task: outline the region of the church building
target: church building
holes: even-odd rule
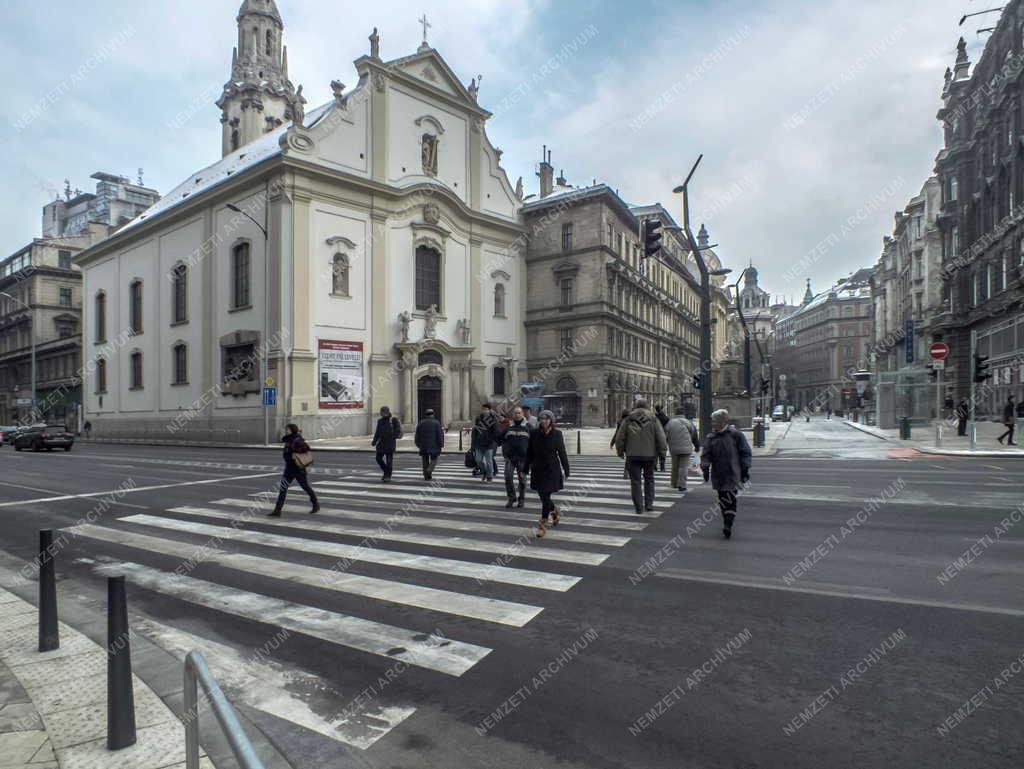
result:
[[[272,441],[283,423],[295,421],[310,438],[368,433],[378,409],[386,404],[408,425],[431,407],[445,424],[473,419],[480,401],[511,391],[524,371],[525,231],[520,219],[521,191],[512,188],[484,128],[491,114],[477,103],[479,82],[463,83],[426,39],[411,55],[385,60],[376,28],[369,38],[369,52],[355,61],[356,86],[331,82],[332,100],[308,111],[302,87],[290,81],[282,20],[274,0],[244,0],[237,16],[238,33],[228,80],[219,99],[221,160],[195,173],[111,237],[76,257],[83,272],[85,403],[94,434],[261,442],[268,416]]]

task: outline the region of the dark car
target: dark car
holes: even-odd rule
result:
[[[4,425],[0,427],[0,445],[11,442],[14,432],[17,428],[17,425]]]
[[[25,448],[30,448],[34,451],[49,450],[56,448],[62,448],[66,451],[70,451],[73,444],[73,434],[63,425],[56,425],[34,426],[19,432],[13,440],[14,449],[20,451]]]

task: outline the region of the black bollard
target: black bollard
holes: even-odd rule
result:
[[[39,552],[39,602],[38,606],[39,616],[38,648],[41,653],[59,649],[59,636],[54,556],[53,551],[53,530],[41,530]]]
[[[136,730],[130,645],[127,610],[125,576],[108,577],[108,695],[107,699],[108,717],[107,742],[109,750],[117,750],[136,744]]]
[[[463,452],[463,432],[461,428],[459,428],[459,453]]]
[[[581,450],[581,433],[578,429],[577,434],[577,455],[581,455],[582,451]]]

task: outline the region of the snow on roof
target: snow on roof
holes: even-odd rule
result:
[[[288,123],[231,153],[215,163],[193,174],[146,210],[119,230],[118,234],[158,217],[183,202],[207,191],[227,180],[281,153],[280,138],[293,124]],[[308,128],[313,126],[328,113],[335,102],[332,101],[306,114],[303,127]]]

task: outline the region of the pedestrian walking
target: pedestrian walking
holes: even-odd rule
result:
[[[570,476],[570,467],[562,433],[554,426],[554,412],[545,409],[540,412],[538,419],[539,424],[538,429],[531,431],[528,442],[525,470],[530,476],[530,488],[537,492],[541,500],[541,514],[536,534],[538,538],[545,536],[549,519],[552,526],[557,526],[560,521],[560,509],[551,496],[564,488],[564,480]]]
[[[969,413],[969,408],[967,400],[965,398],[961,398],[956,407],[955,411],[957,419],[957,436],[966,436],[967,425]]]
[[[434,409],[427,409],[422,420],[417,425],[415,433],[414,442],[420,453],[424,479],[428,481],[432,479],[432,473],[436,465],[437,460],[443,449],[444,443],[444,431],[439,421],[435,417]]]
[[[394,455],[396,448],[397,440],[402,437],[401,425],[399,420],[393,416],[388,406],[382,406],[379,411],[380,415],[371,444],[376,447],[376,461],[382,471],[381,483],[389,483],[393,472]]]
[[[91,421],[87,420],[83,426],[83,431],[87,440],[90,436],[92,427]]]
[[[648,407],[646,399],[637,399],[634,408],[621,423],[616,433],[615,444],[619,456],[626,458],[634,509],[637,514],[653,511],[655,495],[654,470],[656,460],[667,452],[665,433],[659,421]]]
[[[296,424],[288,423],[285,433],[280,440],[283,444],[284,471],[279,484],[279,493],[273,511],[268,513],[268,517],[281,517],[283,508],[289,487],[293,481],[297,481],[299,485],[307,494],[312,504],[311,514],[317,513],[320,508],[318,499],[308,480],[308,468],[312,463],[312,458],[309,446],[301,435],[300,428]]]
[[[521,407],[516,406],[513,410],[511,419],[502,432],[501,439],[502,454],[505,459],[504,475],[507,498],[506,508],[517,506],[521,508],[525,505],[525,463],[531,430],[526,420]]]
[[[750,446],[742,432],[728,424],[728,411],[718,410],[711,415],[712,432],[705,437],[701,458],[701,466],[705,481],[710,480],[717,495],[723,519],[723,534],[726,539],[730,539],[737,511],[737,494],[749,480],[752,456]]]
[[[537,416],[533,414],[532,408],[529,406],[523,406],[524,417],[531,430],[537,429],[538,425],[538,420]]]
[[[494,455],[500,436],[498,421],[494,415],[489,404],[483,402],[480,413],[475,419],[472,431],[471,444],[479,473],[483,482],[491,482],[495,474],[495,464]]]
[[[609,448],[614,451],[616,450],[616,438],[619,429],[626,418],[628,418],[630,411],[627,409],[621,412],[617,422],[610,441]],[[625,460],[623,470],[623,479],[629,479],[629,464],[628,460]]]
[[[699,450],[700,446],[698,434],[695,426],[684,414],[682,407],[677,407],[675,415],[668,422],[665,428],[668,451],[671,456],[671,467],[670,486],[685,494],[687,490],[687,473],[693,453]]]
[[[669,421],[669,416],[664,411],[662,405],[658,404],[655,407],[655,414],[664,431]],[[665,455],[661,455],[659,458],[659,472],[665,472],[666,459]]]
[[[1002,422],[1007,428],[1005,432],[997,438],[999,443],[1003,444],[1004,439],[1007,439],[1007,445],[1013,446],[1018,445],[1013,441],[1016,421],[1016,408],[1014,398],[1011,394],[1008,398],[1003,410],[1002,417]]]
[[[832,409],[830,405],[827,409],[827,414],[826,419],[827,421],[831,421],[832,413]]]

